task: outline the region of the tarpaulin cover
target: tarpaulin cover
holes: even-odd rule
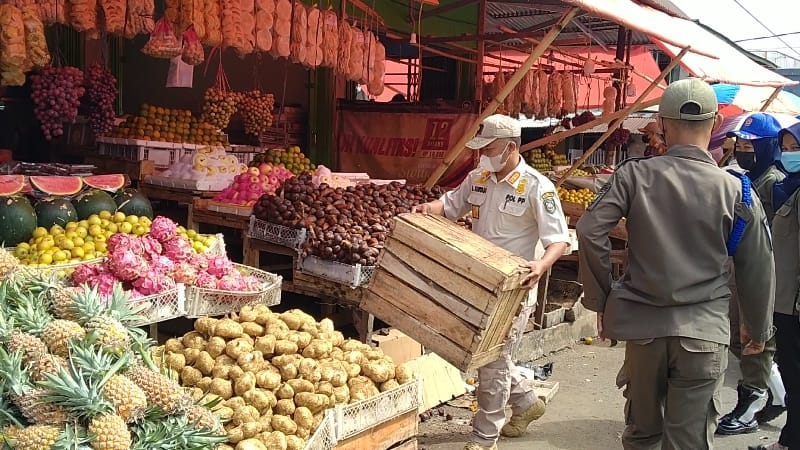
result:
[[[775,88],[769,87],[760,87],[725,84],[715,84],[713,87],[720,105],[720,111],[723,115],[728,116],[745,112],[760,111],[768,99],[773,95]],[[800,97],[787,91],[781,91],[768,107],[766,112],[788,114],[794,116],[800,115]]]

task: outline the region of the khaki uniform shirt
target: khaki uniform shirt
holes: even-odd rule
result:
[[[705,340],[727,345],[729,341],[728,303],[731,293],[728,287],[727,242],[737,215],[745,219],[747,225],[734,259],[736,273],[741,274],[737,280],[743,318],[750,327],[753,339],[764,342],[772,335],[772,316],[774,297],[774,264],[768,226],[764,212],[756,194],[749,209],[741,203],[742,192],[741,181],[718,167],[708,151],[692,146],[674,146],[658,157],[630,161],[620,166],[577,225],[580,250],[581,278],[585,292],[584,305],[592,310],[604,313],[604,327],[607,337],[620,340],[643,339],[676,336]],[[628,266],[623,278],[612,286],[609,253],[611,248],[608,233],[622,217],[626,217],[629,238]]]
[[[800,191],[796,191],[776,212],[772,226],[775,243],[774,255],[776,266],[776,279],[775,312],[792,315],[800,308],[797,303],[800,298]]]

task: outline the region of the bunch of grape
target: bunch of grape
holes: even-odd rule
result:
[[[201,121],[213,125],[219,129],[224,129],[228,127],[232,115],[236,112],[238,94],[231,92],[227,92],[215,87],[210,87],[205,93],[201,116]]]
[[[101,136],[110,132],[113,128],[115,117],[114,102],[118,92],[116,78],[104,67],[98,64],[89,67],[86,77],[86,103],[89,110],[89,121],[92,129],[96,136]]]
[[[596,119],[595,115],[590,111],[587,110],[580,114],[572,118],[572,125],[576,127],[590,122]]]
[[[244,130],[247,134],[258,136],[271,126],[273,121],[272,111],[274,104],[274,96],[271,94],[265,94],[258,90],[242,93],[239,105],[239,110],[242,115]]]
[[[613,148],[625,144],[629,140],[631,133],[629,129],[623,128],[618,128],[612,132],[612,133],[606,141],[606,148]]]
[[[34,112],[41,125],[44,136],[48,140],[63,134],[63,123],[73,124],[77,118],[80,99],[84,94],[85,90],[83,86],[83,71],[74,67],[44,67],[40,73],[32,76],[32,89],[31,98],[34,104]]]

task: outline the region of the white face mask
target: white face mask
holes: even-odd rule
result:
[[[484,155],[480,155],[479,166],[480,167],[495,173],[501,171],[504,167],[507,161],[502,161],[510,144],[508,143],[501,154],[491,157]]]

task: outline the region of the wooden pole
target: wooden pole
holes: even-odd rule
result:
[[[778,86],[771,95],[762,106],[760,110],[760,112],[765,112],[768,108],[774,101],[777,97],[783,88],[783,86]]]
[[[479,102],[483,102],[483,77],[484,65],[485,45],[485,41],[481,39],[477,41],[477,62],[475,74],[475,99]],[[479,0],[478,11],[478,34],[483,35],[485,31],[486,4],[487,0]]]
[[[590,157],[592,153],[598,149],[615,130],[624,119],[623,117],[617,119],[609,126],[607,131],[577,160],[571,166],[559,179],[556,183],[557,187],[561,186],[569,175],[573,172]],[[637,99],[630,107],[635,108],[645,101],[645,99],[655,88],[671,71],[680,61],[690,48],[686,47],[680,52],[660,74]]]
[[[548,47],[578,12],[578,8],[570,7],[564,14],[556,25],[554,25],[510,79],[497,96],[493,99],[482,113],[471,125],[463,135],[449,151],[441,163],[426,181],[425,186],[431,187],[437,182],[450,166],[463,152],[466,144],[478,131],[483,120],[492,115],[522,79],[538,58],[542,56]]]

